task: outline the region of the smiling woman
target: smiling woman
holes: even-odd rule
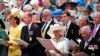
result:
[[[63,37],[65,29],[66,29],[65,26],[64,26],[60,24],[53,24],[55,25],[51,25],[49,31],[48,30],[48,35],[52,36],[51,37],[51,41],[55,47],[55,49],[54,50],[50,50],[48,51],[50,55],[51,56],[68,56],[69,50],[69,40],[67,38]]]
[[[8,46],[9,44],[8,52],[8,56],[21,56],[21,51],[19,46],[16,42],[15,43],[13,39],[20,39],[20,35],[21,31],[19,27],[18,26],[20,22],[19,16],[18,18],[19,13],[16,12],[20,12],[16,9],[17,10],[13,9],[16,10],[10,14],[8,18],[9,23],[10,21],[11,26],[9,30],[9,37]]]

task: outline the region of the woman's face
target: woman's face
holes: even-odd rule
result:
[[[9,21],[11,25],[13,25],[18,24],[16,22],[18,21],[13,18],[15,17],[11,17],[8,19],[8,23]]]
[[[54,33],[56,39],[59,39],[61,36],[60,32],[62,31],[60,30],[56,30],[52,32]]]

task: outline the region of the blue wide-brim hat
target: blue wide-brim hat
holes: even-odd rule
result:
[[[52,12],[52,17],[56,17],[61,16],[63,12],[62,9],[58,9]]]

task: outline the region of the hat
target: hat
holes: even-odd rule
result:
[[[5,6],[9,8],[13,6],[14,5],[13,2],[5,2],[5,4],[4,2]]]
[[[19,17],[20,11],[20,10],[16,8],[12,8],[11,10],[11,14],[9,15],[12,15],[14,17]]]
[[[52,13],[52,17],[57,17],[62,15],[63,11],[60,9],[58,9],[53,12]]]
[[[78,6],[86,7],[85,6],[85,1],[80,0],[78,1],[77,2]]]
[[[71,7],[76,8],[77,4],[76,2],[68,2],[67,1],[66,6],[70,5]]]
[[[57,30],[61,30],[60,34],[61,32],[61,35],[63,35],[66,28],[66,27],[60,24],[57,24],[57,23],[53,25],[50,25],[50,29],[48,30],[47,34],[53,38],[54,37],[56,36],[54,35],[53,31]]]

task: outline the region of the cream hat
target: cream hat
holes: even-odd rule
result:
[[[12,8],[11,10],[11,14],[9,14],[15,17],[19,17],[20,10],[16,8]]]
[[[50,28],[48,32],[47,33],[49,36],[53,38],[54,37],[55,37],[54,33],[52,33],[56,30],[61,30],[60,34],[63,35],[66,28],[66,27],[60,24],[53,24],[55,25],[50,25]]]

